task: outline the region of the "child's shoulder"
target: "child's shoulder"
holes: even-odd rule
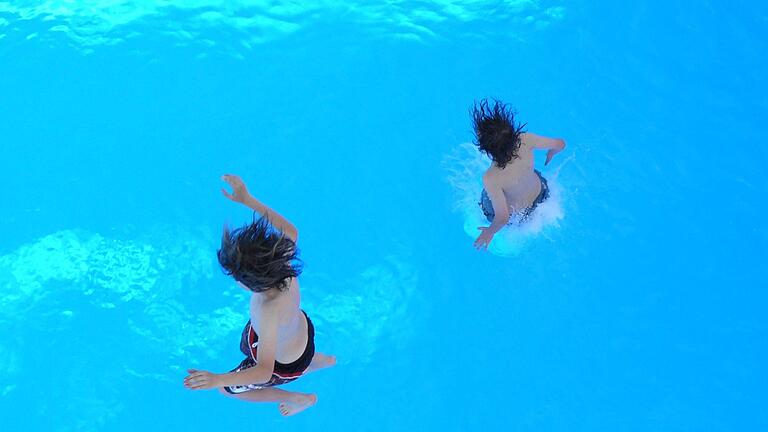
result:
[[[501,169],[497,167],[494,162],[483,174],[482,177],[484,183],[489,182],[493,182],[501,175],[502,171]]]

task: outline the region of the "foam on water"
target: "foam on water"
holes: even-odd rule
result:
[[[482,176],[492,162],[471,143],[463,143],[443,158],[443,165],[448,173],[446,179],[453,189],[453,210],[462,216],[464,231],[474,240],[480,233],[478,227],[490,226],[478,204],[482,190]],[[569,159],[566,159],[556,167],[542,172],[548,183],[551,197],[538,206],[527,222],[519,226],[506,227],[496,234],[488,249],[494,255],[506,257],[517,255],[524,250],[527,243],[538,238],[547,238],[547,232],[558,227],[558,221],[564,217],[562,206],[562,190],[557,181],[559,171]]]
[[[248,318],[248,295],[225,277],[214,279],[217,268],[214,251],[217,245],[213,231],[161,227],[134,235],[137,240],[124,240],[84,230],[61,230],[31,241],[0,257],[0,334],[13,334],[20,322],[33,321],[38,325],[57,327],[60,337],[67,337],[66,325],[104,311],[109,321],[103,324],[115,337],[143,348],[137,352],[122,353],[121,364],[130,375],[169,381],[177,380],[186,367],[209,367],[215,359],[238,357],[239,333]],[[310,275],[302,286],[306,308],[317,324],[323,350],[339,354],[344,361],[367,362],[389,334],[400,339],[407,337],[407,307],[416,290],[417,272],[402,259],[392,254],[382,262],[370,263],[346,280],[330,274]],[[0,340],[0,394],[12,391],[29,341],[17,338]],[[340,341],[355,340],[354,348],[338,342],[338,334],[346,335]],[[144,363],[144,355],[164,360],[157,363]],[[325,340],[325,334],[336,335]]]

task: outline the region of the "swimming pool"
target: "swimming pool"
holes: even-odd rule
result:
[[[760,139],[768,108],[764,79],[768,8],[761,4],[643,2],[638,4],[532,1],[316,2],[311,5],[265,1],[93,1],[0,2],[0,206],[0,410],[6,430],[87,430],[234,429],[627,431],[766,430],[766,299],[766,150]],[[224,372],[239,362],[238,334],[248,316],[244,294],[219,270],[215,257],[222,225],[247,223],[251,214],[220,197],[220,174],[239,173],[255,195],[293,220],[302,232],[303,304],[317,326],[317,349],[338,355],[338,366],[303,378],[288,387],[318,393],[318,405],[293,418],[281,418],[273,406],[241,403],[212,392],[188,392],[181,384],[188,366]],[[556,217],[533,234],[513,238],[505,254],[478,253],[465,231],[471,209],[470,174],[480,161],[464,145],[472,140],[468,107],[481,97],[497,97],[514,105],[531,132],[564,137],[570,146],[542,173],[555,177],[560,191]]]

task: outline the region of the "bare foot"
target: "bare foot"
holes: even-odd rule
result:
[[[286,400],[279,404],[279,410],[283,416],[292,416],[310,407],[316,403],[318,397],[314,394],[310,394],[294,393]]]
[[[311,362],[305,373],[312,372],[321,369],[330,367],[336,365],[336,357],[331,355],[327,355],[320,353],[315,353]]]

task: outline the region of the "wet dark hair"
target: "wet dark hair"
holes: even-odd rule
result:
[[[302,268],[295,242],[288,238],[280,231],[274,228],[266,217],[257,218],[254,214],[253,222],[245,226],[230,231],[225,227],[221,242],[221,248],[217,251],[218,260],[224,272],[240,282],[254,292],[262,292],[272,289],[283,291],[287,289],[290,278],[297,277],[301,272]]]
[[[517,153],[521,143],[521,138],[525,124],[516,125],[514,117],[515,113],[512,108],[500,101],[494,100],[491,106],[486,98],[475,103],[471,111],[475,136],[475,143],[481,152],[486,153],[500,168],[504,168],[511,160],[519,157]]]

